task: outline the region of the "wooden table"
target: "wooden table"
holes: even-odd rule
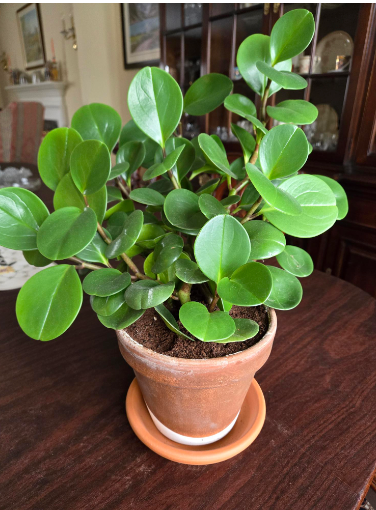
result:
[[[102,327],[91,310],[87,298],[77,321],[61,338],[47,343],[33,341],[25,336],[17,325],[14,308],[17,291],[0,292],[0,509],[72,510],[93,509],[255,510],[259,509],[288,510],[348,510],[358,508],[376,469],[376,350],[375,346],[376,300],[346,282],[316,271],[311,277],[303,279],[304,295],[301,305],[291,312],[278,312],[278,330],[271,358],[256,377],[266,397],[267,416],[264,428],[254,444],[236,458],[212,466],[189,466],[176,464],[159,457],[140,442],[129,426],[124,409],[126,392],[134,376],[118,351],[115,333]]]

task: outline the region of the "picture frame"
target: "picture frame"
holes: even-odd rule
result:
[[[39,5],[40,4],[33,4],[26,4],[16,11],[19,32],[24,60],[24,66],[26,70],[30,70],[42,67],[46,64],[43,33]]]
[[[124,69],[130,69],[139,68],[150,65],[159,65],[160,59],[160,28],[159,7],[159,3],[134,3],[130,4],[122,3],[121,8],[123,43]]]

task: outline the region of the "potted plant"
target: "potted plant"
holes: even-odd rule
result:
[[[245,81],[258,97],[258,110],[250,98],[232,93],[232,80],[214,72],[195,81],[184,97],[176,81],[162,69],[145,67],[135,77],[128,92],[128,106],[133,119],[121,129],[121,117],[110,107],[96,103],[80,108],[73,117],[71,127],[55,129],[46,136],[39,151],[38,164],[42,180],[54,193],[52,214],[34,193],[20,188],[0,189],[0,245],[22,251],[27,261],[39,267],[58,262],[34,275],[20,290],[16,305],[17,320],[25,333],[35,340],[49,341],[61,335],[72,324],[80,310],[84,291],[90,296],[91,305],[103,326],[116,330],[122,355],[134,369],[144,398],[155,424],[171,439],[187,444],[207,444],[224,436],[233,426],[256,371],[264,364],[270,353],[276,329],[276,310],[290,310],[299,304],[303,290],[298,278],[310,275],[314,266],[307,251],[286,243],[285,233],[302,239],[319,235],[347,214],[347,202],[343,187],[328,177],[298,174],[312,149],[300,127],[315,121],[318,109],[304,100],[288,100],[268,107],[268,98],[281,89],[305,89],[306,79],[291,72],[291,58],[303,52],[314,35],[314,22],[312,14],[302,8],[285,14],[275,25],[270,36],[256,34],[247,38],[238,49],[237,64]],[[252,133],[234,123],[231,130],[240,143],[244,156],[229,163],[224,146],[218,136],[203,133],[190,141],[178,135],[182,114],[202,116],[221,105],[250,123]],[[131,175],[141,167],[147,170],[143,173],[144,188],[131,189]],[[215,193],[223,182],[227,189],[225,198],[218,200]],[[209,175],[202,187],[194,187],[196,176]],[[119,140],[115,166],[111,165],[111,153]],[[77,269],[88,272],[81,283]],[[267,263],[274,256],[280,267]],[[135,258],[144,256],[143,268]],[[273,119],[279,125],[267,129]]]

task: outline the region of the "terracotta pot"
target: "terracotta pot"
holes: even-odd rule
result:
[[[255,373],[264,365],[270,354],[277,327],[276,312],[269,308],[269,329],[258,343],[246,350],[235,354],[219,358],[197,360],[176,358],[157,353],[141,345],[130,337],[125,330],[117,331],[120,350],[127,363],[133,368],[147,406],[155,424],[164,435],[175,441],[185,444],[208,444],[221,438],[230,431],[236,420]]]

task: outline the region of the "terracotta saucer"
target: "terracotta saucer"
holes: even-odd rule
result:
[[[260,387],[254,378],[246,396],[238,418],[232,430],[222,439],[214,443],[203,446],[188,446],[177,443],[167,438],[158,431],[151,418],[142,396],[137,380],[135,378],[129,388],[126,399],[126,411],[129,422],[134,432],[145,445],[161,456],[168,459],[179,463],[195,465],[204,465],[217,463],[231,458],[244,450],[256,439],[262,428],[265,420],[266,409],[264,396]]]

